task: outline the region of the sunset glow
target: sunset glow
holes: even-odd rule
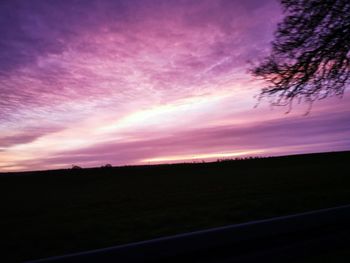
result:
[[[74,164],[84,167],[100,166],[104,164],[121,165],[211,160],[244,156],[264,156],[327,151],[350,150],[350,96],[346,93],[343,98],[332,98],[315,103],[310,114],[305,115],[309,105],[295,105],[291,113],[285,115],[286,108],[272,108],[267,101],[261,101],[257,107],[257,96],[264,84],[252,78],[248,72],[251,62],[261,59],[269,50],[273,32],[282,15],[277,1],[239,0],[168,1],[162,0],[123,0],[115,1],[5,1],[0,3],[1,22],[0,61],[0,172],[12,171],[67,168]]]
[[[201,154],[183,155],[162,157],[158,157],[147,159],[142,160],[142,162],[147,163],[160,163],[164,162],[166,163],[173,162],[186,161],[190,160],[195,161],[201,160],[203,161],[209,159],[216,158],[231,158],[239,156],[244,157],[260,153],[262,153],[258,151],[250,151],[246,152],[225,153],[217,153]]]

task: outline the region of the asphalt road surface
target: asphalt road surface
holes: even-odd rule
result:
[[[208,262],[218,263],[235,262],[243,263],[254,262],[299,262],[306,258],[320,255],[334,251],[350,248],[350,206],[345,206],[315,211],[294,215],[281,217],[212,229],[135,243],[120,246],[39,260],[30,262],[55,262],[59,263],[82,262],[126,262],[131,263],[136,262]]]

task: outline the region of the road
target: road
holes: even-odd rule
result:
[[[299,214],[245,223],[189,233],[146,241],[80,253],[45,259],[29,262],[33,263],[46,262],[59,263],[82,262],[126,262],[130,263],[143,262],[212,262],[218,263],[235,262],[239,263],[262,262],[296,262],[308,257],[345,248],[350,246],[350,205],[320,210]]]

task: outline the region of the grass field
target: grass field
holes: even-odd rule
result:
[[[0,197],[1,211],[0,222],[1,262],[14,262],[98,248],[207,228],[266,218],[350,203],[350,152],[319,154],[209,163],[105,168],[73,170],[64,170],[7,174],[0,175]]]

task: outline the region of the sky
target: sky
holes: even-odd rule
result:
[[[89,167],[100,166],[105,164],[122,165],[207,161],[248,156],[269,156],[316,152],[350,150],[350,96],[346,92],[343,98],[331,98],[314,103],[311,112],[307,115],[309,104],[294,105],[290,114],[285,107],[272,107],[267,100],[258,102],[256,97],[265,84],[249,75],[249,68],[268,54],[276,25],[283,16],[278,0],[119,0],[93,1],[85,0],[9,1],[5,0],[0,3],[0,172],[68,168],[74,165]]]

